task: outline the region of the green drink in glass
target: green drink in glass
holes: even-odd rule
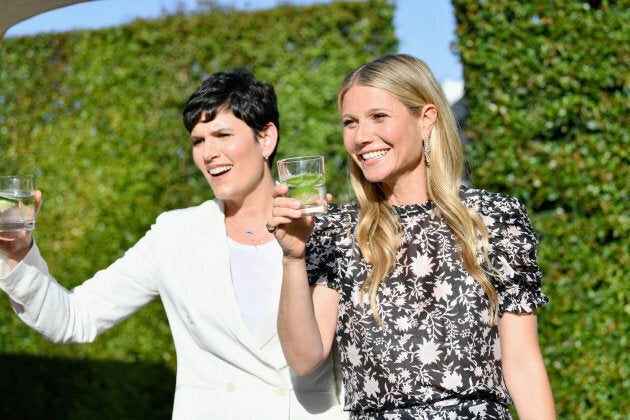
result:
[[[320,213],[325,213],[327,209],[324,158],[323,156],[307,156],[305,157],[297,157],[280,160],[278,163],[278,171],[280,181],[287,184],[290,188],[286,196],[297,199],[301,202],[302,214],[305,216]]]

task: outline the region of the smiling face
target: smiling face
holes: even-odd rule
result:
[[[419,116],[415,116],[393,95],[382,89],[367,86],[355,85],[348,90],[343,97],[341,109],[343,124],[344,144],[354,162],[358,165],[367,180],[374,183],[380,183],[391,204],[401,203],[426,199],[426,169],[423,156],[422,139],[430,133],[433,123],[426,120],[435,107],[431,105],[425,106]]]
[[[276,139],[273,135],[275,128],[271,123],[257,139],[252,129],[243,121],[239,119],[229,110],[220,111],[213,120],[208,120],[207,115],[202,115],[199,121],[193,128],[191,132],[191,138],[193,146],[193,158],[196,165],[204,175],[213,190],[216,197],[226,201],[241,202],[259,190],[261,185],[265,189],[264,193],[270,194],[273,183],[267,162],[264,158],[272,153]]]

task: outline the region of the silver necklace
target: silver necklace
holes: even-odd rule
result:
[[[245,229],[239,224],[231,217],[225,221],[230,224],[237,233],[239,232],[247,237],[249,241],[253,246],[260,245],[265,240],[264,235],[267,231],[263,232],[263,237],[259,239],[255,239],[256,234],[253,230],[249,229]]]

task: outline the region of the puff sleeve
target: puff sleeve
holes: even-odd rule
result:
[[[488,200],[493,204],[482,213],[482,217],[488,228],[490,245],[489,252],[492,265],[501,274],[500,278],[493,279],[493,284],[498,293],[499,301],[499,312],[502,316],[503,312],[520,313],[532,312],[549,302],[549,298],[541,292],[542,272],[537,262],[538,238],[533,230],[525,208],[518,199],[496,193],[493,200]]]
[[[352,254],[352,248],[353,242],[351,228],[356,217],[356,209],[350,208],[346,205],[342,206],[331,204],[327,213],[316,217],[314,229],[306,246],[306,265],[310,285],[322,285],[336,290],[341,293],[341,283],[346,275],[345,268]]]

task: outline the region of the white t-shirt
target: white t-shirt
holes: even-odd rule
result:
[[[244,320],[252,335],[256,335],[265,319],[271,311],[277,309],[270,305],[277,305],[279,302],[272,302],[272,298],[276,296],[282,280],[282,251],[276,240],[260,245],[248,245],[236,242],[228,237],[228,242],[233,286],[237,302],[240,308]]]

